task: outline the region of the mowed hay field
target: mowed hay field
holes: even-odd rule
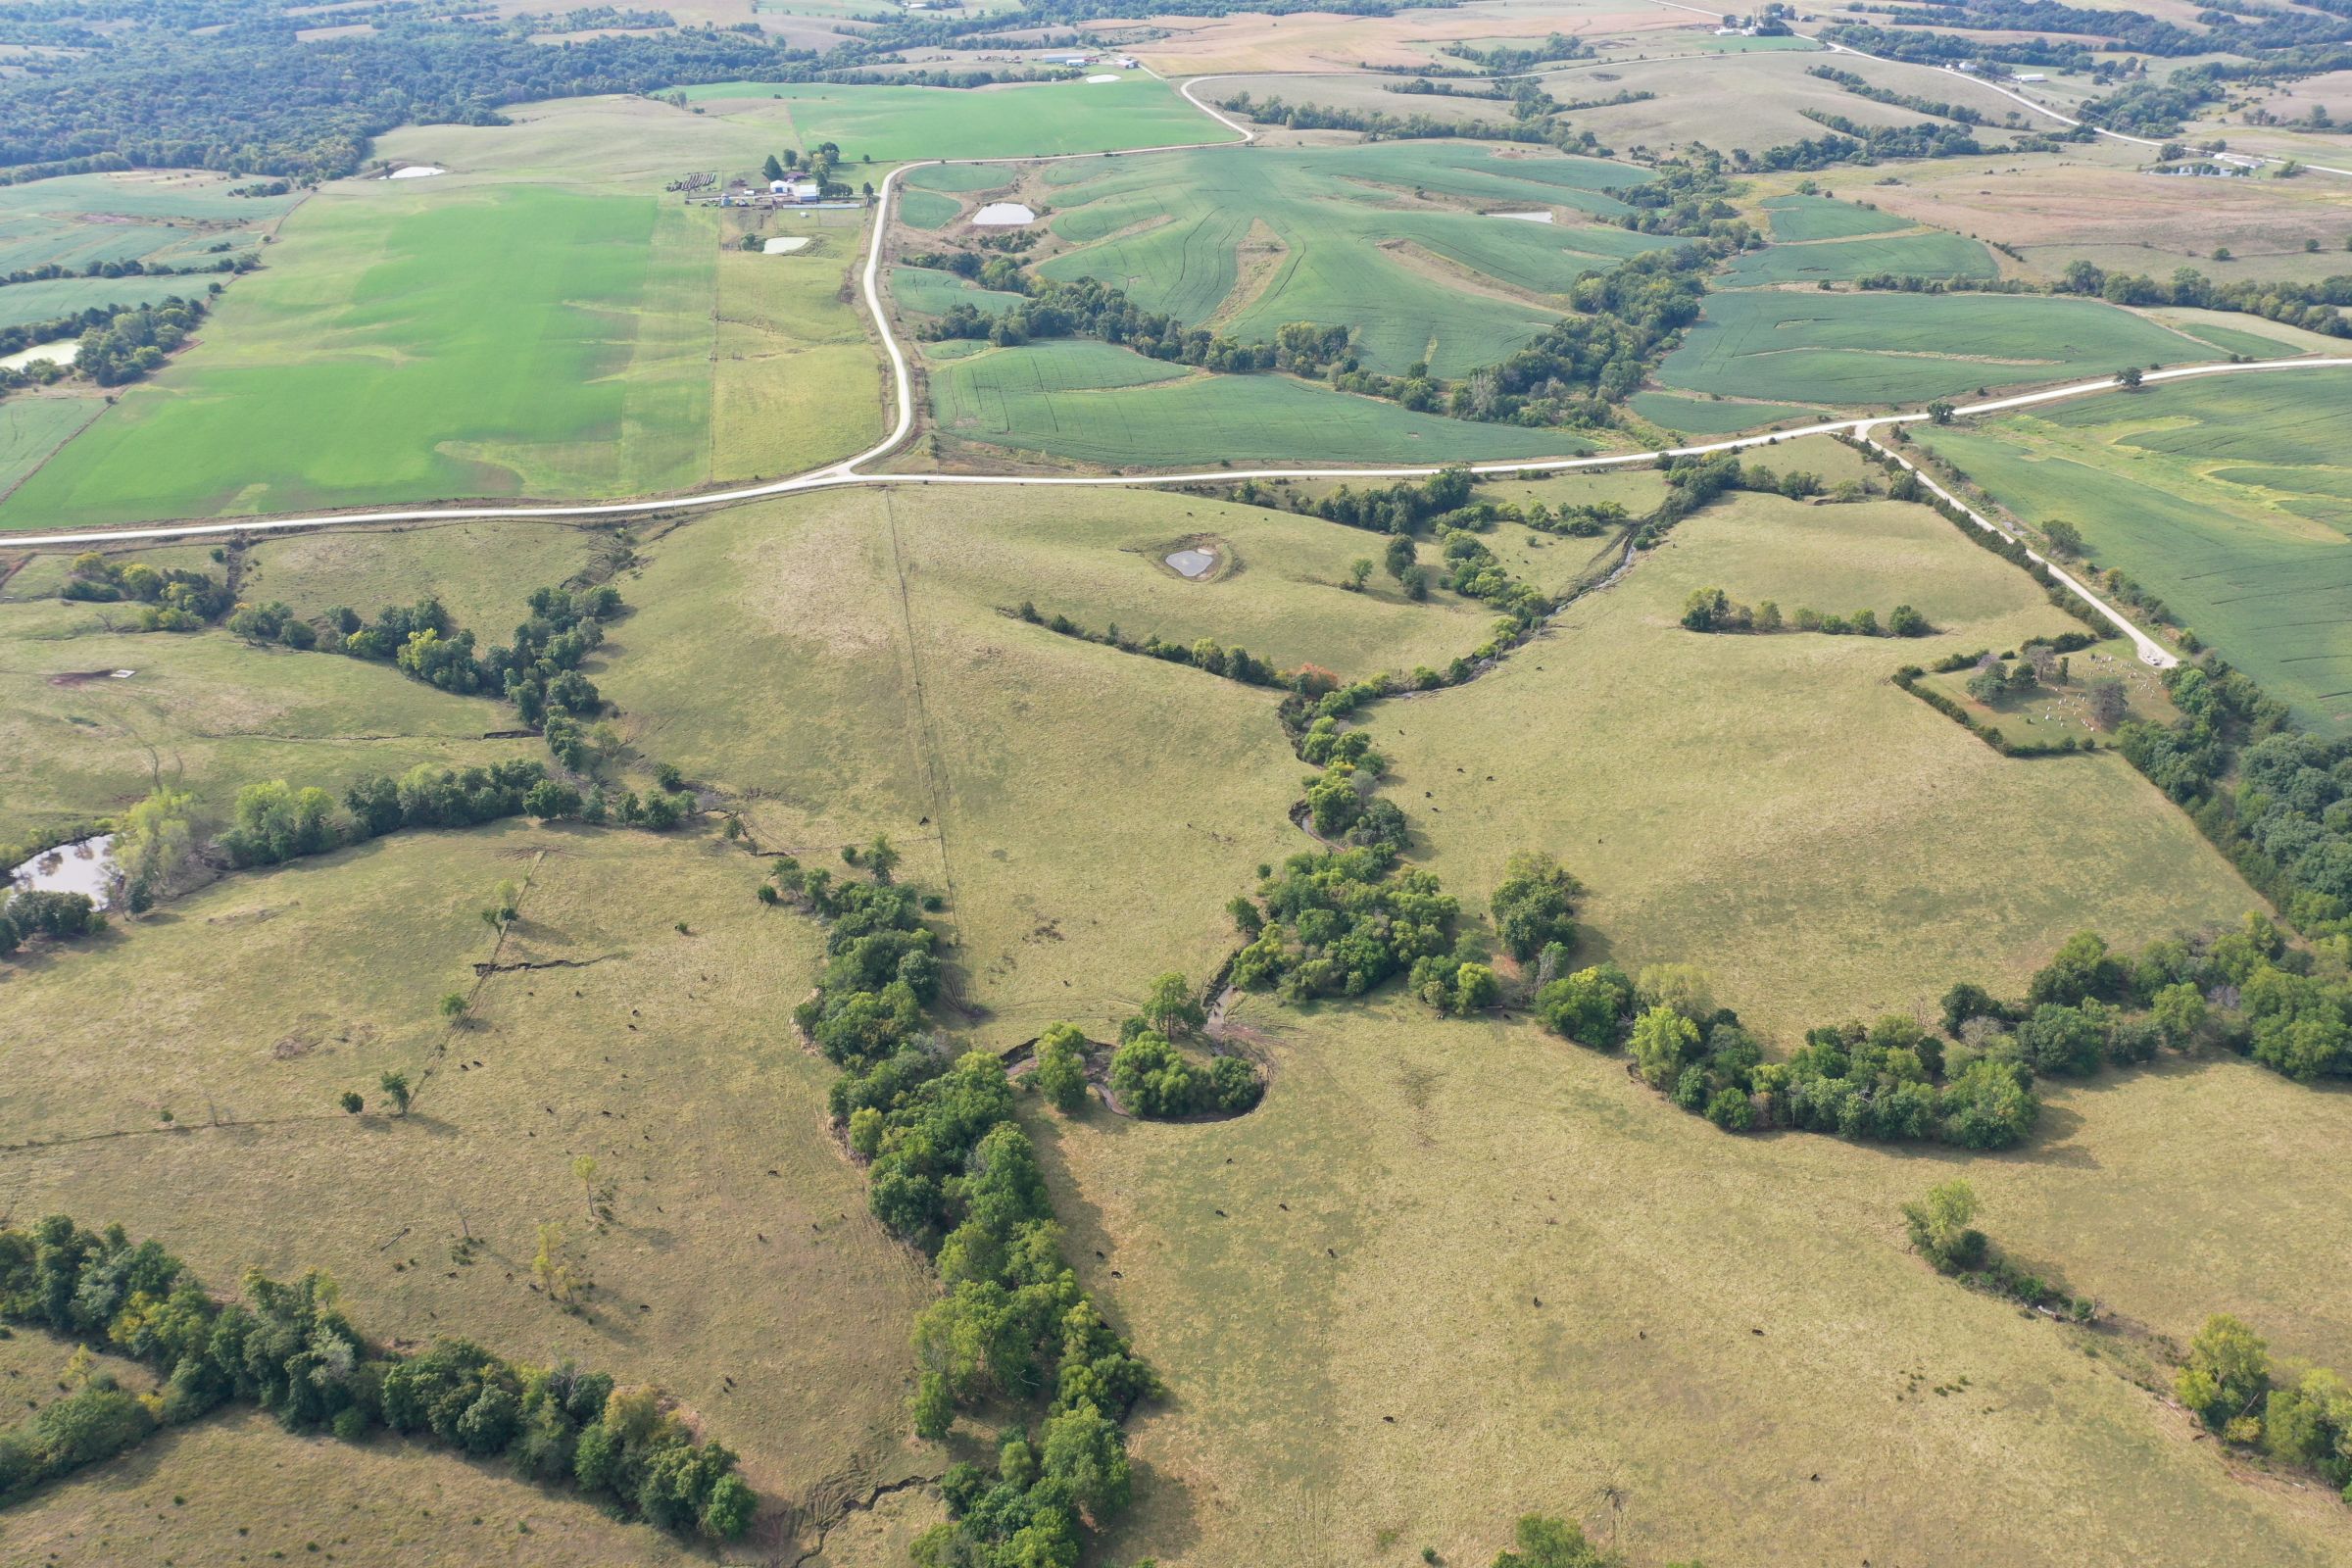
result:
[[[1938,1278],[1906,1248],[1898,1208],[1936,1182],[1964,1173],[1986,1203],[1980,1220],[2006,1250],[2183,1342],[2208,1311],[2234,1307],[2286,1347],[2342,1360],[2347,1304],[2341,1272],[2311,1266],[2351,1241],[2340,1201],[2348,1103],[2233,1062],[2146,1075],[2058,1097],[2037,1147],[1998,1160],[1924,1154],[1797,1134],[1740,1140],[1676,1109],[1605,1058],[1516,1022],[1448,1022],[1396,997],[1304,1014],[1251,1003],[1242,1015],[1271,1036],[1272,1092],[1251,1116],[1204,1127],[1036,1115],[1076,1258],[1176,1392],[1134,1426],[1139,1502],[1108,1552],[1175,1565],[1304,1564],[1487,1563],[1527,1510],[1566,1515],[1640,1562],[1776,1563],[2335,1564],[2349,1548],[2339,1501],[2239,1477],[2191,1424],[2119,1374],[2130,1346],[2062,1327]]]
[[[858,251],[858,214],[798,255],[757,256],[726,249],[742,228],[661,190],[665,181],[699,167],[755,171],[769,142],[751,131],[642,100],[632,110],[591,99],[543,109],[516,128],[440,127],[386,138],[452,171],[427,180],[335,182],[289,219],[265,270],[230,288],[191,349],[33,470],[0,507],[0,527],[16,529],[485,496],[599,496],[682,490],[710,480],[774,474],[857,451],[880,429],[880,386],[864,328],[842,284]],[[616,168],[597,162],[606,138],[642,134],[643,146]]]
[[[1830,294],[1782,290],[1748,290],[1709,295],[1702,318],[1659,367],[1656,379],[1668,388],[1765,399],[1820,401],[1846,406],[1913,403],[1986,387],[2043,382],[2112,372],[2128,365],[2178,364],[2217,359],[2210,347],[2126,311],[2090,300],[1999,295]]]
[[[1555,430],[1504,426],[1414,413],[1396,403],[1349,394],[1281,374],[1219,375],[1151,359],[1102,342],[1068,338],[986,351],[934,364],[929,370],[932,410],[944,453],[962,441],[1101,466],[1177,466],[1220,462],[1309,463],[1318,461],[1407,466],[1476,460],[1574,456],[1592,450],[1587,440]]]
[[[2027,578],[1925,509],[1887,502],[1817,507],[1744,495],[1688,520],[1617,586],[1580,601],[1538,642],[1465,689],[1376,708],[1367,723],[1416,829],[1415,854],[1467,900],[1481,904],[1515,850],[1549,849],[1592,887],[1586,915],[1621,964],[1690,960],[1713,971],[1722,1000],[1789,1045],[1810,1025],[1929,1004],[1959,977],[2012,990],[2072,931],[2090,925],[2123,943],[2235,921],[2262,904],[2184,817],[2115,754],[2037,762],[2004,759],[1888,680],[1895,667],[2070,627]],[[1690,634],[1677,623],[1685,598],[1700,586],[1719,586],[1737,600],[1841,612],[1912,603],[1940,632],[1922,641],[1790,634],[1743,637]],[[1825,467],[1798,445],[1775,454],[1777,467]]]
[[[2317,369],[2204,380],[2000,418],[1974,429],[1922,429],[1920,443],[1966,473],[2019,517],[2035,526],[2060,517],[2079,527],[2096,564],[2120,568],[2154,591],[2202,639],[2293,708],[2302,722],[2327,736],[2352,734],[2352,472],[2342,438],[2352,409],[2352,372]]]
[[[223,1290],[254,1264],[282,1277],[318,1266],[337,1278],[346,1311],[369,1334],[411,1342],[463,1334],[514,1358],[564,1356],[671,1391],[704,1433],[735,1448],[767,1503],[829,1511],[855,1492],[907,1473],[902,1437],[908,1322],[932,1290],[926,1268],[868,1217],[862,1181],[823,1129],[823,1091],[834,1069],[801,1050],[787,1016],[822,954],[815,926],[751,898],[760,865],[716,834],[538,829],[518,822],[470,832],[411,834],[214,885],[91,947],[14,966],[0,989],[11,1016],[45,1020],[37,1045],[18,1052],[0,1106],[0,1173],[21,1215],[63,1211],[157,1237]],[[538,1224],[564,1222],[577,1265],[596,1284],[583,1315],[564,1314],[531,1284]],[[572,1161],[584,1153],[614,1188],[615,1222],[592,1226]],[[504,1514],[592,1511],[500,1477]],[[520,885],[519,919],[500,937],[477,916],[502,880]],[[387,1069],[407,1072],[419,1091],[408,1117],[387,1116],[375,1080]],[[453,989],[472,998],[469,1022],[450,1029],[434,1004]],[[344,1088],[363,1092],[370,1109],[355,1118],[334,1102]],[[453,1250],[468,1232],[480,1245],[469,1262]]]
[[[1238,140],[1232,131],[1194,109],[1168,83],[1147,73],[1128,72],[1112,82],[1064,81],[968,90],[909,86],[751,82],[717,83],[683,88],[688,99],[719,118],[741,118],[769,131],[778,144],[808,148],[832,140],[851,159],[889,163],[921,159],[1053,156],[1194,142],[1210,143]]]
[[[1382,143],[1348,148],[1200,152],[1062,167],[1046,172],[1053,236],[1076,247],[1044,261],[1039,271],[1055,280],[1094,277],[1126,290],[1139,305],[1247,340],[1270,338],[1287,322],[1348,326],[1366,367],[1398,375],[1418,361],[1447,378],[1506,358],[1560,317],[1575,279],[1666,242],[1578,219],[1629,211],[1608,191],[1642,177],[1629,166],[1476,144]],[[1565,214],[1566,222],[1515,220],[1488,216],[1494,209]]]

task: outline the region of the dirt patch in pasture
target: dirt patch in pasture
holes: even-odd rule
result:
[[[1281,273],[1291,252],[1280,236],[1262,218],[1254,218],[1243,241],[1236,247],[1237,270],[1236,284],[1202,324],[1214,331],[1231,322],[1256,303]]]

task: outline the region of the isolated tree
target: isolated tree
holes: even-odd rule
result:
[[[468,1009],[468,1003],[463,993],[453,991],[444,995],[439,1001],[438,1009],[443,1017],[455,1023],[463,1019]]]
[[[365,1109],[364,1098],[356,1092],[346,1091],[341,1096],[339,1102],[342,1109],[348,1114],[357,1114]]]
[[[1978,1208],[1978,1200],[1967,1181],[1956,1179],[1932,1187],[1921,1203],[1905,1205],[1903,1209],[1913,1243],[1939,1271],[1950,1273],[1978,1266],[1984,1259],[1985,1241],[1982,1233],[1969,1228]]]
[[[2138,366],[2125,367],[2116,376],[2116,384],[2129,389],[2136,389],[2142,385],[2144,376]]]
[[[1941,400],[1929,403],[1928,410],[1932,422],[1940,425],[1946,425],[1952,422],[1956,412],[1955,405]]]
[[[393,1102],[396,1115],[406,1115],[412,1099],[412,1088],[406,1075],[398,1072],[384,1072],[379,1079],[379,1088]]]
[[[876,882],[887,884],[901,859],[900,854],[891,843],[886,834],[878,833],[865,851],[864,859]]]
[[[1348,585],[1351,591],[1361,592],[1375,569],[1375,564],[1368,558],[1358,558],[1349,565]]]
[[[1893,636],[1909,638],[1929,635],[1933,629],[1927,618],[1912,606],[1905,604],[1896,606],[1890,612],[1886,625],[1886,634]]]
[[[1392,536],[1385,552],[1385,563],[1388,573],[1401,582],[1416,563],[1415,543],[1409,535],[1396,534]]]
[[[2115,730],[2129,714],[2129,699],[2123,684],[2117,680],[2109,679],[2094,684],[2089,688],[2088,699],[2092,718],[2101,730]]]
[[[774,154],[769,154],[762,165],[763,177],[771,181],[783,179],[785,171]]]
[[[2052,553],[2064,559],[2076,559],[2083,556],[2085,547],[2079,528],[2071,522],[2061,518],[2052,518],[2042,524],[2041,532]]]

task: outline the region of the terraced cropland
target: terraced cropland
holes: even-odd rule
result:
[[[1796,243],[1779,242],[1737,259],[1721,277],[1721,287],[1741,288],[1778,284],[1845,281],[1881,274],[1911,275],[1930,278],[1992,278],[1998,273],[1991,252],[1980,242],[1938,230],[1923,229],[1908,233]]]
[[[2109,374],[2131,365],[2180,364],[2215,359],[2209,348],[2120,309],[2092,301],[2033,296],[1853,294],[1753,289],[1710,294],[1703,318],[1660,367],[1657,378],[1667,388],[1764,399],[1823,401],[1849,406],[1911,404],[1996,387]]]
[[[1413,413],[1395,403],[1354,396],[1279,374],[1214,375],[1160,362],[1102,342],[1072,339],[988,350],[933,366],[930,377],[933,415],[941,437],[1098,465],[1167,466],[1215,464],[1221,460],[1293,463],[1437,464],[1477,459],[1580,455],[1592,449],[1588,440],[1561,431],[1498,426]]]
[[[1640,179],[1640,171],[1592,160],[1474,144],[1406,142],[1306,151],[1200,152],[1063,166],[1048,174],[1054,236],[1074,246],[1040,266],[1049,278],[1097,277],[1125,289],[1139,305],[1244,339],[1270,338],[1281,324],[1298,321],[1354,327],[1357,353],[1368,368],[1396,375],[1418,361],[1444,376],[1501,360],[1557,318],[1575,278],[1669,241],[1577,220],[1627,212],[1607,191]],[[1565,220],[1548,223],[1494,218],[1494,211],[1554,211]]]
[[[861,213],[760,216],[688,206],[637,176],[604,171],[587,136],[604,133],[609,112],[600,106],[503,131],[457,126],[429,144],[460,172],[429,180],[346,182],[318,195],[290,220],[266,268],[224,294],[195,345],[24,477],[0,508],[0,528],[293,511],[428,496],[624,496],[784,472],[859,450],[882,426],[873,348],[841,281],[858,258]],[[697,155],[734,157],[740,128],[695,120]],[[785,231],[815,242],[789,256],[744,253],[740,235]],[[85,287],[81,280],[0,289],[0,309],[27,290]],[[145,279],[158,296],[193,280]]]
[[[2352,734],[2352,473],[2342,436],[2352,413],[2352,371],[2317,370],[2265,377],[2215,378],[2151,389],[2132,398],[2013,415],[1973,429],[1922,430],[1921,444],[1958,467],[2029,524],[2065,519],[2080,529],[2095,564],[2120,568],[2149,587],[2191,628],[2294,709],[2300,721],[2325,735]]]

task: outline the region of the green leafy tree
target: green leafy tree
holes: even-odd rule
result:
[[[1983,1233],[1969,1227],[1978,1210],[1978,1200],[1967,1181],[1956,1179],[1932,1187],[1921,1203],[1905,1205],[1903,1210],[1914,1246],[1941,1272],[1949,1273],[1977,1267],[1984,1259],[1986,1244]]]
[[[1193,994],[1184,976],[1176,971],[1160,974],[1152,983],[1139,1013],[1151,1028],[1169,1039],[1180,1039],[1203,1027],[1206,1020],[1205,1010]]]
[[[393,1102],[396,1114],[405,1115],[411,1103],[413,1093],[412,1087],[406,1075],[398,1072],[384,1072],[379,1079],[379,1088]]]
[[[1672,1006],[1660,1002],[1636,1019],[1630,1043],[1635,1062],[1643,1079],[1654,1088],[1664,1089],[1674,1084],[1698,1048],[1700,1037],[1696,1025]]]
[[[1494,1559],[1494,1568],[1610,1568],[1609,1558],[1588,1541],[1577,1525],[1549,1516],[1526,1515],[1516,1523],[1514,1549],[1504,1550]]]
[[[1063,1113],[1073,1112],[1085,1102],[1087,1083],[1084,1054],[1086,1042],[1082,1031],[1074,1023],[1054,1023],[1039,1038],[1034,1077],[1042,1097]]]
[[[1536,996],[1536,1009],[1547,1028],[1588,1047],[1604,1050],[1614,1047],[1620,1021],[1632,1004],[1635,986],[1613,963],[1585,968],[1542,987]]]
[[[1494,893],[1491,906],[1497,933],[1505,949],[1522,963],[1532,961],[1550,943],[1573,946],[1575,939],[1575,900],[1584,893],[1583,885],[1548,854],[1525,850],[1514,854],[1507,862],[1505,876]]]
[[[2213,1430],[2243,1442],[2258,1434],[2259,1418],[2252,1413],[2269,1387],[2270,1373],[2267,1344],[2242,1322],[2228,1313],[2210,1316],[2192,1341],[2186,1362],[2176,1377],[2176,1395]],[[2254,1422],[2256,1431],[2250,1434],[2241,1423]]]

